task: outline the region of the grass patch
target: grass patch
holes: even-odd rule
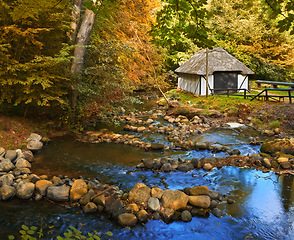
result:
[[[240,106],[245,104],[249,105],[253,108],[261,105],[265,103],[257,101],[250,101],[250,99],[245,99],[241,96],[237,96],[217,95],[211,96],[211,95],[206,98],[205,96],[197,96],[193,94],[189,93],[185,93],[174,89],[170,91],[165,94],[171,99],[170,96],[174,96],[176,92],[177,94],[178,100],[180,103],[195,107],[196,108],[211,110],[215,110],[219,111],[223,113],[229,113],[233,114],[233,115],[237,113]]]
[[[280,128],[281,124],[281,122],[279,121],[271,121],[273,122],[269,123],[269,128],[273,130],[273,129]]]

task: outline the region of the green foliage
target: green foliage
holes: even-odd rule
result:
[[[68,67],[70,63],[70,49],[65,42],[64,34],[68,27],[70,18],[68,2],[54,0],[48,1],[42,0],[37,2],[30,0],[14,1],[0,0],[0,70],[0,103],[7,102],[17,105],[22,104],[30,105],[49,106],[52,104],[62,105],[67,104],[67,95],[70,84],[68,76]]]
[[[89,232],[85,235],[79,230],[72,226],[70,226],[64,234],[63,232],[63,237],[61,236],[57,236],[56,240],[72,240],[76,239],[95,240],[100,240],[101,238],[101,234],[96,231],[90,232]],[[24,240],[32,240],[43,239],[43,232],[42,227],[37,233],[37,227],[34,226],[28,227],[26,225],[22,225],[21,230],[19,231],[21,239]],[[113,236],[112,232],[108,231],[105,235],[109,237]],[[15,236],[11,235],[7,238],[10,240],[16,239]]]
[[[197,1],[183,0],[164,0],[162,3],[162,10],[157,15],[157,23],[153,26],[152,35],[156,43],[160,46],[166,49],[167,55],[166,63],[168,67],[174,67],[180,62],[186,60],[188,55],[195,53],[198,47],[211,47],[214,43],[208,39],[208,29],[205,24],[208,17],[208,13],[205,7],[208,1],[204,0]]]
[[[209,7],[209,11],[213,13],[209,26],[212,30],[210,36],[218,45],[224,48],[245,64],[255,72],[257,79],[265,79],[279,81],[288,81],[294,77],[293,72],[294,65],[293,58],[294,51],[293,49],[294,39],[287,33],[280,33],[276,26],[277,20],[272,18],[265,13],[264,5],[260,1],[248,0],[243,0],[239,1],[235,0],[213,0]]]
[[[293,1],[289,0],[263,0],[264,5],[267,7],[267,10],[270,15],[271,18],[274,18],[278,20],[277,23],[278,29],[279,27],[280,32],[288,31],[291,33],[290,34],[294,35],[294,5]]]
[[[34,240],[41,239],[43,235],[43,232],[41,228],[38,232],[37,229],[37,227],[33,226],[29,227],[25,225],[22,225],[20,232],[19,230],[20,236],[20,238],[23,240]],[[15,238],[15,236],[11,235],[7,238],[10,240],[16,239]]]

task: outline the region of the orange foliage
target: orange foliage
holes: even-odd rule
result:
[[[156,18],[156,13],[161,7],[159,0],[121,0],[118,11],[115,17],[115,27],[112,28],[111,35],[120,41],[118,44],[123,44],[128,46],[132,50],[128,52],[121,52],[119,62],[121,63],[126,74],[126,79],[135,82],[137,87],[140,85],[154,85],[153,66],[158,70],[160,70],[161,57],[157,52],[155,47],[151,44],[151,38],[148,33],[151,29],[151,24],[155,22]],[[153,64],[148,61],[147,53]],[[104,36],[109,39],[110,36]]]

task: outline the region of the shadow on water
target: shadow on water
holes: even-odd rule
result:
[[[42,226],[46,235],[46,239],[54,238],[65,231],[71,225],[86,231],[94,231],[103,232],[112,231],[114,235],[111,239],[251,239],[293,239],[294,229],[293,176],[278,177],[272,173],[264,173],[251,169],[240,169],[232,167],[227,167],[209,172],[198,170],[188,172],[156,173],[149,171],[137,171],[134,167],[143,158],[149,157],[153,158],[166,156],[179,157],[187,159],[194,157],[206,157],[212,155],[210,151],[154,152],[147,152],[130,146],[115,144],[91,144],[76,142],[66,138],[55,140],[36,156],[36,161],[33,165],[33,172],[39,174],[51,173],[55,175],[61,174],[76,177],[81,175],[86,178],[92,178],[97,177],[102,181],[119,185],[121,189],[126,190],[132,188],[136,182],[143,182],[150,187],[156,185],[164,189],[181,189],[198,185],[206,185],[211,189],[225,195],[230,194],[235,197],[236,202],[229,205],[225,204],[220,206],[225,214],[222,218],[217,218],[212,215],[208,218],[200,218],[194,217],[190,223],[178,222],[167,224],[161,221],[151,220],[144,225],[139,225],[130,229],[122,229],[103,215],[95,214],[84,215],[78,207],[69,208],[53,205],[45,200],[39,202],[14,200],[9,202],[0,202],[0,239],[7,239],[8,235],[21,228],[21,224]],[[222,137],[216,135],[216,141],[220,141]],[[251,152],[258,152],[258,149],[252,148]]]

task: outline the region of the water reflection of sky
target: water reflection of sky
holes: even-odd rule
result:
[[[235,197],[236,203],[229,205],[225,204],[220,206],[224,213],[224,217],[218,219],[212,215],[208,218],[200,218],[194,217],[190,223],[178,222],[167,224],[161,221],[152,220],[142,226],[137,226],[131,229],[122,229],[103,217],[94,215],[85,215],[76,209],[66,209],[54,206],[44,201],[38,203],[22,202],[16,204],[0,202],[0,238],[4,239],[3,235],[18,228],[23,224],[32,225],[39,224],[42,218],[46,226],[57,226],[55,235],[63,231],[70,225],[78,227],[80,223],[84,224],[83,230],[87,231],[96,230],[100,232],[111,230],[114,234],[114,239],[221,239],[243,239],[247,238],[260,239],[293,239],[294,231],[294,207],[293,203],[294,195],[293,177],[279,178],[271,173],[264,173],[251,169],[240,169],[232,167],[226,167],[209,172],[198,170],[188,172],[156,173],[149,171],[137,171],[134,167],[143,157],[155,157],[170,156],[187,158],[207,156],[212,153],[208,151],[198,152],[194,151],[169,153],[159,153],[143,152],[137,149],[122,145],[102,144],[90,144],[74,143],[66,139],[47,146],[40,155],[36,157],[37,162],[33,165],[42,169],[61,173],[64,171],[82,175],[86,178],[97,176],[107,182],[116,184],[125,190],[133,187],[136,182],[143,182],[150,187],[156,185],[164,189],[181,189],[194,186],[205,185],[211,189],[225,195],[230,194]]]

